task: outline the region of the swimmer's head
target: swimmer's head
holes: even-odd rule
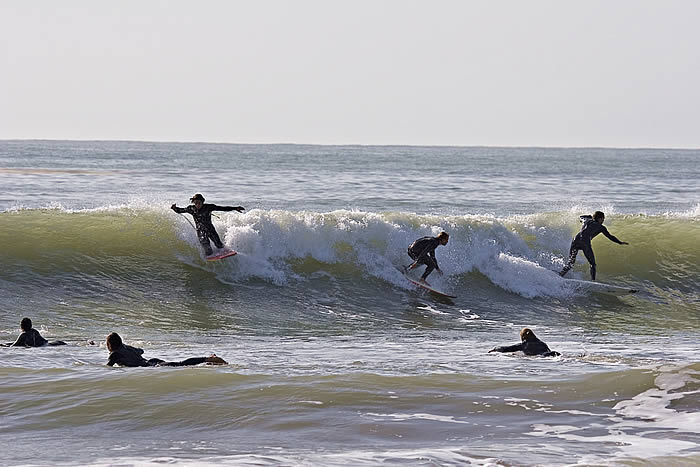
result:
[[[520,333],[521,342],[522,341],[532,340],[537,339],[537,338],[532,330],[528,328],[523,328]]]
[[[115,332],[111,332],[107,337],[106,342],[107,348],[110,352],[122,346],[123,344],[121,337]]]
[[[27,331],[31,330],[33,325],[31,319],[27,317],[26,317],[21,320],[20,326],[22,330],[26,332]]]

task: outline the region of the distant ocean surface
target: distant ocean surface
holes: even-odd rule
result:
[[[0,347],[0,465],[193,465],[700,465],[700,150],[266,145],[124,142],[0,141],[0,343],[15,341],[21,317],[28,316],[46,339],[67,341],[68,346],[25,349]],[[557,276],[579,224],[578,215],[604,210],[609,231],[629,246],[616,245],[600,235],[593,241],[599,281],[641,290],[637,294],[619,297],[593,293]],[[194,193],[202,193],[210,203],[245,206],[245,213],[219,212],[213,221],[225,244],[240,254],[218,262],[204,261],[191,223],[168,208],[174,203],[185,207]],[[449,244],[435,251],[444,276],[430,275],[430,283],[458,297],[450,300],[414,289],[397,269],[410,262],[405,249],[416,237],[450,232]],[[108,368],[105,336],[113,331],[151,357],[173,360],[216,353],[231,364],[182,368]],[[487,352],[495,346],[518,343],[522,327],[529,327],[561,356],[553,359]],[[582,253],[568,277],[588,280],[588,266]]]

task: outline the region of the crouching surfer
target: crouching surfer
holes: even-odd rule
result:
[[[194,203],[184,208],[177,207],[175,203],[171,205],[171,209],[177,213],[182,214],[187,213],[193,216],[199,241],[203,248],[206,256],[211,256],[213,252],[210,242],[210,239],[218,249],[225,247],[212,223],[211,216],[213,211],[236,211],[241,212],[246,209],[241,206],[220,206],[208,203],[204,203],[205,199],[202,194],[197,193],[189,199]]]
[[[605,219],[604,213],[600,211],[596,211],[593,216],[587,215],[580,216],[580,220],[583,224],[579,233],[573,239],[571,243],[568,261],[559,274],[563,277],[571,269],[575,262],[579,250],[582,250],[590,265],[590,270],[591,280],[595,282],[596,274],[596,264],[591,242],[594,237],[601,233],[609,239],[614,242],[621,245],[628,245],[628,243],[621,241],[608,232],[607,228],[602,225]]]
[[[548,357],[562,355],[558,352],[550,350],[546,343],[537,338],[533,331],[528,328],[523,328],[520,333],[521,342],[518,344],[507,346],[497,346],[488,352],[499,352],[504,353],[521,351],[526,355],[532,356],[537,355]]]
[[[125,367],[175,366],[187,366],[198,365],[203,363],[221,365],[228,364],[223,359],[213,354],[208,357],[195,357],[177,362],[169,362],[156,358],[152,358],[148,360],[142,357],[143,349],[134,347],[124,344],[121,338],[116,332],[112,332],[107,337],[106,342],[107,348],[110,352],[109,358],[107,365],[112,366],[116,364]]]
[[[31,318],[26,317],[21,320],[20,325],[22,332],[18,337],[14,343],[5,344],[6,346],[15,347],[38,347],[46,345],[52,346],[65,345],[67,344],[62,341],[47,341],[37,330],[33,328],[33,324]]]
[[[442,232],[436,237],[432,237],[428,236],[417,239],[408,247],[408,255],[415,261],[407,267],[407,271],[413,269],[421,265],[426,265],[426,269],[420,279],[420,282],[429,285],[425,279],[436,269],[442,276],[442,272],[438,265],[435,254],[435,250],[438,246],[447,244],[450,236],[446,232]]]

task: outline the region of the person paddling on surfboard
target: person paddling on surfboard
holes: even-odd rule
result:
[[[489,351],[489,353],[496,352],[506,353],[511,352],[523,351],[524,354],[530,356],[539,355],[547,357],[562,355],[558,352],[550,350],[546,343],[537,338],[533,331],[528,328],[523,328],[520,333],[521,343],[508,346],[498,346]]]
[[[580,216],[580,220],[583,224],[581,230],[573,239],[571,243],[568,261],[559,274],[563,277],[571,269],[575,262],[579,250],[583,250],[583,252],[590,265],[590,270],[591,280],[595,282],[596,274],[596,268],[595,257],[592,249],[591,240],[596,236],[601,233],[609,239],[614,242],[621,245],[628,245],[628,243],[621,241],[611,234],[608,231],[603,225],[605,218],[604,212],[596,211],[593,216],[587,215]]]
[[[413,269],[422,264],[426,265],[426,269],[420,279],[420,282],[427,284],[426,278],[436,269],[442,276],[442,272],[438,265],[435,254],[435,250],[438,246],[447,244],[449,239],[449,234],[443,231],[436,237],[432,237],[428,236],[420,238],[413,242],[408,248],[408,255],[415,261],[405,268],[409,270]]]
[[[125,367],[140,367],[163,366],[187,366],[198,365],[203,363],[215,365],[223,365],[228,363],[225,360],[213,354],[208,357],[193,357],[182,361],[174,362],[169,362],[156,358],[152,358],[148,360],[142,357],[144,350],[124,344],[121,338],[116,332],[112,332],[107,336],[106,345],[110,353],[107,365],[112,366],[117,365]]]
[[[54,346],[59,345],[66,345],[66,343],[62,341],[54,341],[50,342],[45,339],[37,330],[33,328],[33,324],[31,318],[26,317],[21,320],[20,325],[22,332],[18,337],[14,343],[8,344],[11,347],[38,347],[46,345]]]
[[[181,208],[172,203],[171,209],[180,214],[187,213],[193,216],[199,241],[203,248],[206,256],[211,256],[213,252],[210,243],[210,239],[219,250],[224,246],[219,236],[212,223],[211,216],[213,211],[236,211],[241,212],[246,209],[241,206],[220,206],[213,204],[204,204],[205,199],[202,194],[197,193],[189,199],[194,203],[185,208]]]

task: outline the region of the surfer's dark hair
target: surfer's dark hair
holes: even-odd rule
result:
[[[28,331],[33,328],[32,327],[33,325],[31,319],[27,317],[26,317],[21,320],[20,325],[21,329],[24,331]]]
[[[123,342],[121,338],[116,332],[112,332],[107,336],[106,343],[107,347],[110,352],[114,350],[115,350],[123,345]]]
[[[201,200],[203,203],[205,200],[205,199],[202,194],[198,193],[192,197],[191,196],[190,201]]]
[[[449,234],[443,231],[443,232],[440,233],[436,238],[440,240],[444,239],[448,239],[449,238]]]
[[[593,216],[594,219],[603,218],[605,218],[605,214],[601,211],[596,211]]]
[[[531,329],[527,328],[523,328],[520,333],[520,334],[521,341],[536,339],[536,337],[534,333]]]

